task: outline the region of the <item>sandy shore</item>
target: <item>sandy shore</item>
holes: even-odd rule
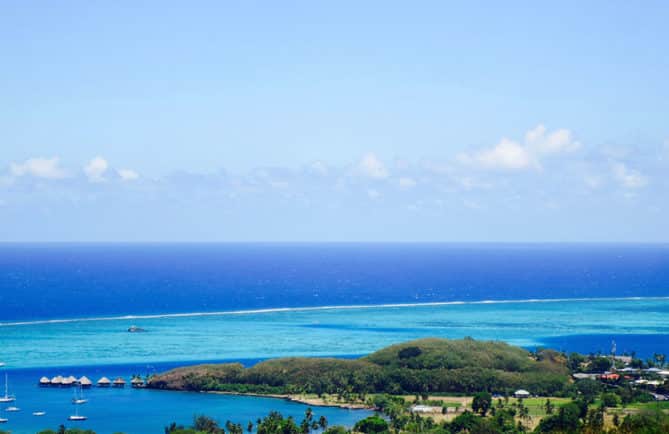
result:
[[[239,392],[209,391],[203,393],[219,394],[224,395],[247,396],[261,397],[268,398],[281,399],[316,407],[334,407],[338,408],[359,410],[360,409],[373,410],[374,408],[365,404],[359,403],[336,402],[330,401],[314,396],[299,395],[277,394],[240,393]]]

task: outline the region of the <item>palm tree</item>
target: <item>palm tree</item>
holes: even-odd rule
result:
[[[324,416],[320,416],[318,422],[318,424],[322,430],[324,430],[326,429],[328,425],[328,421],[326,417]]]

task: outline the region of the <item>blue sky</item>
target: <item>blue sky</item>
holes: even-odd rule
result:
[[[205,2],[45,2],[9,1],[0,5],[0,223],[2,240],[214,240],[528,241],[669,241],[669,105],[668,4],[664,2],[562,2],[551,4],[532,2]]]

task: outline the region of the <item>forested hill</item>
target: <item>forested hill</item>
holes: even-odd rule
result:
[[[284,358],[269,360],[248,368],[238,364],[204,365],[180,368],[152,377],[148,387],[163,389],[293,394],[298,393],[425,393],[469,393],[486,390],[495,393],[508,393],[521,387],[537,394],[551,394],[560,390],[568,383],[568,372],[565,359],[558,353],[549,350],[534,354],[523,349],[500,342],[477,341],[469,338],[454,340],[430,338],[394,345],[357,360],[325,358]]]

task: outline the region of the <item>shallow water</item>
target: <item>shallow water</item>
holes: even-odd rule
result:
[[[279,399],[220,395],[188,392],[178,392],[125,388],[93,388],[84,390],[84,396],[90,401],[79,407],[79,414],[87,416],[89,420],[82,422],[68,422],[67,417],[75,412],[71,401],[75,390],[71,388],[42,388],[37,386],[37,379],[46,374],[53,376],[59,374],[80,376],[85,375],[95,381],[103,375],[113,378],[119,375],[127,377],[133,373],[144,372],[145,366],[105,366],[101,367],[79,367],[64,369],[37,370],[33,369],[9,370],[11,391],[18,398],[14,404],[22,410],[15,413],[0,412],[1,416],[11,419],[8,423],[0,425],[0,429],[10,430],[14,434],[34,433],[45,428],[56,429],[60,424],[93,429],[99,434],[107,434],[120,431],[130,434],[162,433],[165,426],[174,421],[180,424],[190,425],[195,415],[203,414],[213,417],[223,424],[228,420],[242,424],[246,430],[246,424],[274,410],[279,411],[285,416],[291,415],[300,421],[307,406]],[[324,407],[313,407],[316,417],[326,416],[330,423],[351,426],[359,419],[368,416],[370,412]],[[39,410],[48,412],[45,416],[37,417],[31,414]]]
[[[612,340],[618,339],[618,352],[635,351],[642,356],[654,352],[669,352],[667,312],[669,298],[646,299],[578,300],[474,303],[348,308],[330,308],[213,315],[81,321],[0,326],[0,357],[11,367],[68,366],[202,360],[261,358],[284,356],[308,356],[366,354],[393,343],[429,336],[452,338],[472,337],[487,340],[502,340],[512,344],[527,347],[550,345],[565,350],[577,349],[583,352],[583,342],[571,349],[569,342],[575,342],[573,336],[588,336],[592,351],[608,351]],[[651,348],[647,348],[649,342],[621,339],[625,335],[655,335]],[[130,333],[126,331],[131,322],[147,330],[143,333]]]

